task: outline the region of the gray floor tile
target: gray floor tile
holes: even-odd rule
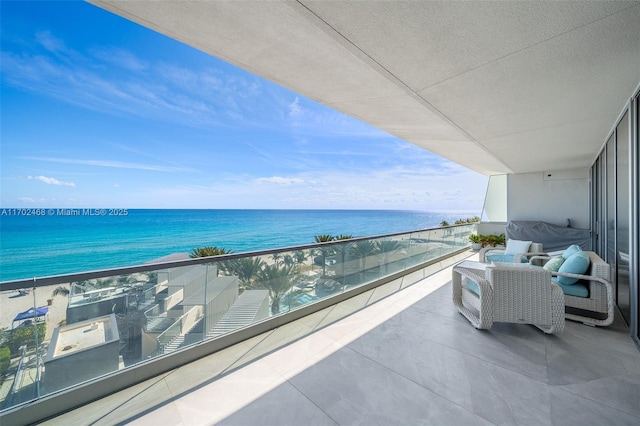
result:
[[[338,424],[289,383],[285,383],[227,418],[216,424],[223,425],[334,425]]]
[[[631,425],[635,426],[640,424],[640,417],[633,416],[590,399],[584,398],[574,394],[555,387],[551,387],[551,414],[554,425],[570,426],[574,425],[579,426],[588,426],[617,425],[615,426]]]
[[[480,417],[394,372],[349,349],[342,349],[289,381],[339,424],[395,425],[418,424],[446,424],[450,425],[491,424]]]
[[[557,388],[619,410],[636,417],[640,418],[640,371],[638,374],[603,378],[587,382],[583,384],[559,386]]]
[[[470,355],[523,374],[546,383],[547,375],[546,354],[543,333],[532,326],[516,324],[512,326],[520,330],[514,335],[507,334],[497,326],[497,331],[489,330],[477,330],[465,319],[452,319],[432,314],[416,309],[408,309],[386,322],[383,326],[388,329],[387,334],[398,334],[411,333],[422,339],[432,341]],[[523,335],[533,336],[531,339],[523,338]]]
[[[423,386],[437,394],[496,424],[510,424],[517,423],[538,424],[542,418],[549,422],[549,406],[548,393],[546,384],[459,351],[419,337],[414,334],[385,333],[384,327],[379,327],[352,343],[348,347],[374,361]]]
[[[547,349],[549,380],[550,385],[564,385],[584,383],[611,376],[618,376],[626,374],[627,370],[624,360],[627,355],[622,355],[613,352],[603,346],[599,348],[596,346],[586,347],[582,344],[577,345],[562,338],[549,341]]]

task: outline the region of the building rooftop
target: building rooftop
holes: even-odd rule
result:
[[[108,342],[118,341],[119,337],[114,315],[108,315],[68,325],[59,328],[55,330],[47,357],[48,361],[62,356],[67,355],[104,344]]]
[[[636,397],[640,392],[640,354],[632,341],[627,328],[618,317],[611,327],[595,328],[569,321],[561,335],[547,335],[532,326],[496,323],[490,331],[475,330],[455,309],[451,299],[451,268],[447,268],[399,291],[397,282],[387,284],[142,383],[52,419],[44,424],[223,424],[504,424],[640,424],[640,410]]]

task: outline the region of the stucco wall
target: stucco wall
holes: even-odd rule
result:
[[[508,220],[538,220],[564,226],[569,218],[572,227],[589,229],[589,174],[588,169],[579,169],[508,175]]]

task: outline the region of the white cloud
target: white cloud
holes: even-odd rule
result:
[[[36,41],[41,45],[47,50],[54,53],[61,52],[66,52],[67,48],[62,40],[55,37],[48,31],[43,31],[36,34]]]
[[[36,200],[30,197],[20,197],[18,200],[23,203],[30,203],[28,204],[36,203]]]
[[[305,183],[304,179],[296,178],[290,178],[275,176],[267,178],[259,178],[255,181],[260,184],[265,183],[271,183],[279,185],[287,186],[294,185],[300,185]]]
[[[62,158],[40,157],[20,157],[21,159],[68,164],[74,164],[92,166],[114,168],[153,171],[166,172],[191,171],[193,170],[177,167],[172,167],[149,164],[130,163],[118,161],[90,160],[83,160]]]
[[[94,52],[95,57],[113,65],[134,71],[139,71],[147,69],[149,65],[146,61],[140,59],[128,50],[117,48],[109,48],[107,49],[96,49]]]
[[[75,183],[71,182],[63,182],[51,177],[41,176],[28,176],[28,179],[33,180],[37,180],[39,181],[50,185],[65,186],[76,187]]]
[[[299,99],[297,96],[293,102],[289,104],[288,109],[289,107],[289,114],[288,112],[289,117],[295,120],[302,116],[305,113],[299,103]]]
[[[260,99],[261,85],[259,78],[248,75],[234,75],[215,69],[203,69],[195,71],[161,62],[148,62],[134,52],[125,49],[111,48],[95,48],[89,52],[77,51],[67,48],[62,40],[56,38],[49,31],[36,34],[36,41],[45,48],[42,52],[34,53],[6,49],[2,51],[3,79],[9,85],[40,95],[48,95],[61,101],[92,110],[122,116],[136,116],[197,127],[207,126],[220,121],[219,116],[233,110],[232,117],[244,121],[256,111],[272,111],[262,107],[265,99]]]
[[[474,172],[462,170],[451,175],[433,174],[431,169],[417,167],[409,169],[386,168],[363,170],[314,170],[296,174],[256,178],[245,175],[223,175],[199,184],[152,185],[142,194],[126,190],[111,194],[119,204],[133,207],[176,208],[265,208],[288,209],[380,209],[429,211],[433,212],[452,211],[480,214],[483,204],[487,178]]]

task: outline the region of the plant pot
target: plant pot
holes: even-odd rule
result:
[[[481,244],[479,243],[472,243],[471,245],[471,249],[475,251],[479,251],[481,248]]]

